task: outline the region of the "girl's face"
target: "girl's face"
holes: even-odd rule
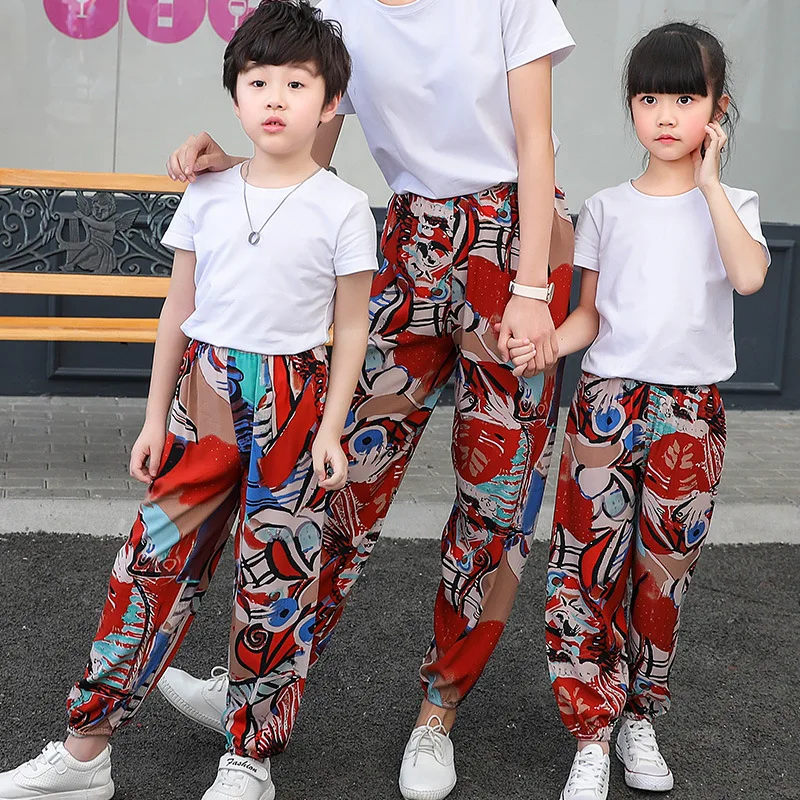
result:
[[[675,161],[683,158],[700,148],[706,137],[705,127],[714,119],[721,118],[731,100],[726,96],[722,97],[715,112],[712,96],[665,94],[640,94],[631,99],[631,108],[636,134],[642,144],[653,156],[664,161]]]

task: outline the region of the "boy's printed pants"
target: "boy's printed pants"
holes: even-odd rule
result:
[[[285,747],[303,692],[313,646],[318,601],[325,494],[318,488],[309,451],[321,416],[329,373],[324,347],[295,356],[267,357],[192,342],[186,351],[158,476],[149,489],[129,536],[115,560],[106,602],[85,673],[68,698],[68,728],[76,735],[109,734],[131,718],[172,659],[206,591],[238,513],[235,535],[236,583],[229,646],[230,687],[226,724],[231,751],[261,759]]]
[[[550,555],[546,612],[547,649],[551,679],[564,725],[579,739],[609,741],[614,723],[622,714],[649,719],[666,712],[670,704],[669,673],[674,658],[683,601],[709,528],[724,457],[726,431],[724,406],[717,387],[668,387],[620,379],[604,379],[583,373],[570,408],[560,472]]]

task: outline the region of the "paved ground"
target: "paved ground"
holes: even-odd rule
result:
[[[120,534],[126,531],[143,489],[127,475],[129,452],[143,421],[144,401],[136,399],[0,397],[0,532],[48,530],[69,533]],[[800,412],[730,411],[728,452],[712,535],[716,541],[735,543],[762,541],[800,542]],[[449,457],[449,440],[453,409],[444,406],[435,412],[387,522],[386,533],[391,536],[438,537],[452,501],[453,475]],[[547,536],[552,513],[553,481],[549,483],[537,535]]]
[[[689,596],[673,683],[675,708],[658,726],[662,747],[676,774],[676,788],[664,800],[800,800],[800,760],[797,647],[800,624],[800,547],[784,545],[716,546],[705,551]],[[436,542],[386,540],[379,545],[330,650],[314,673],[290,750],[274,765],[279,800],[397,800],[396,769],[419,700],[414,675],[427,640],[438,567]],[[0,595],[0,770],[33,755],[50,738],[62,736],[64,695],[85,661],[117,541],[86,536],[0,535],[0,561],[4,566]],[[546,556],[544,543],[536,544],[508,629],[484,677],[465,704],[454,737],[460,779],[452,800],[556,800],[571,759],[571,739],[561,728],[547,680],[542,643],[542,575]],[[115,771],[119,800],[197,800],[213,778],[223,739],[180,719],[156,694],[115,743]],[[226,557],[176,664],[202,672],[224,661],[230,602],[231,563]],[[613,764],[611,800],[643,800],[646,796],[626,789],[617,763]]]

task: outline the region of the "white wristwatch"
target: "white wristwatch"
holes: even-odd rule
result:
[[[548,303],[552,300],[554,292],[554,284],[550,283],[546,288],[525,286],[511,281],[509,288],[512,294],[532,299],[542,300]]]

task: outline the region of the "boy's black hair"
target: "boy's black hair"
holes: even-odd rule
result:
[[[641,94],[670,94],[707,96],[711,94],[715,110],[720,112],[719,103],[724,95],[731,96],[729,80],[729,63],[722,44],[710,30],[696,23],[671,22],[652,30],[637,43],[628,56],[624,70],[624,90],[627,105],[630,111],[633,98]],[[730,137],[740,114],[732,99],[720,121]]]
[[[323,19],[322,12],[311,6],[307,0],[263,0],[236,32],[225,50],[223,69],[223,85],[235,101],[238,75],[253,65],[279,65],[313,63],[326,84],[325,105],[346,91],[351,72],[351,59],[342,38],[341,27],[337,22]]]

